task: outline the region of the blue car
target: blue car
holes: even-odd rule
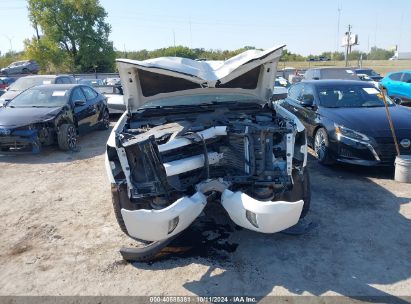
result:
[[[381,82],[382,87],[386,90],[388,96],[395,98],[400,98],[402,102],[401,103],[402,105],[411,106],[411,70],[406,70],[408,71],[404,71],[394,72],[386,75]]]

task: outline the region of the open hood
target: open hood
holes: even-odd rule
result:
[[[145,103],[169,97],[184,96],[196,94],[247,94],[261,100],[269,100],[272,94],[278,63],[285,44],[265,51],[251,50],[242,53],[225,61],[198,61],[185,58],[173,57],[164,57],[141,61],[122,59],[117,59],[117,64],[124,90],[124,98],[128,109],[131,113],[142,107]]]

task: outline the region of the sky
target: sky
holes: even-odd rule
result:
[[[411,0],[271,0],[215,0],[199,1],[177,0],[99,0],[109,14],[107,20],[112,26],[111,38],[116,49],[129,51],[144,49],[151,50],[175,45],[182,45],[195,48],[218,49],[236,49],[245,46],[253,46],[264,49],[279,45],[286,44],[289,51],[305,55],[318,54],[324,51],[343,51],[340,43],[349,23],[353,27],[352,32],[358,34],[360,45],[353,48],[364,52],[374,45],[383,48],[392,48],[397,44],[402,51],[411,51]],[[11,49],[17,51],[23,50],[23,40],[34,36],[34,31],[29,24],[26,0],[0,0],[0,51],[4,53]],[[340,7],[340,23],[338,20]]]

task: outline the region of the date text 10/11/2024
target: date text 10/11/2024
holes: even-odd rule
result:
[[[212,296],[207,296],[203,297],[199,296],[195,297],[183,296],[161,296],[155,297],[150,297],[149,302],[152,303],[255,303],[258,301],[256,297],[240,296],[231,296],[233,297],[219,296],[214,297]]]

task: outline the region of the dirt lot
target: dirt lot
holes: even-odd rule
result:
[[[0,157],[0,178],[1,182],[0,205],[0,295],[220,295],[224,294],[261,296],[270,295],[294,295],[397,296],[411,296],[411,185],[394,183],[391,170],[366,169],[343,166],[324,168],[310,160],[313,193],[311,219],[318,226],[305,235],[295,236],[282,234],[264,235],[232,227],[221,209],[207,210],[208,220],[202,219],[168,250],[168,254],[163,260],[149,264],[138,263],[130,264],[123,262],[117,249],[134,243],[121,233],[115,220],[111,204],[109,186],[104,167],[105,142],[110,132],[93,132],[80,140],[81,151],[77,153],[63,153],[54,148],[45,150],[41,155],[33,156]]]

